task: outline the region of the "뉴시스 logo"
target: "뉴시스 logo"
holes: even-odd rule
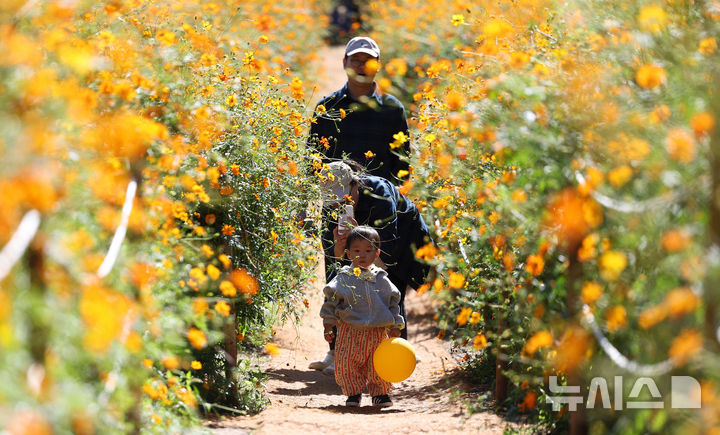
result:
[[[640,377],[635,380],[626,401],[623,401],[623,376],[615,376],[612,402],[607,380],[601,377],[596,377],[592,379],[589,386],[586,405],[588,409],[594,409],[599,398],[603,409],[621,410],[625,409],[665,409],[665,402],[654,380],[649,377]],[[696,409],[701,408],[701,388],[699,383],[695,378],[688,376],[671,376],[670,407],[674,409]],[[559,395],[549,396],[547,400],[552,404],[553,411],[558,411],[567,403],[569,411],[576,411],[578,406],[584,402],[584,398],[580,393],[580,386],[559,386],[557,380],[558,376],[549,376],[549,383],[550,393]],[[653,400],[640,400],[640,394],[646,389]]]

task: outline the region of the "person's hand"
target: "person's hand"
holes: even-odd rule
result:
[[[324,324],[324,337],[327,342],[330,343],[333,341],[335,333],[334,333],[332,325]]]
[[[344,257],[344,253],[346,248],[347,241],[347,237],[350,231],[343,232],[341,235],[337,227],[333,230],[334,244],[334,250],[333,254],[335,258],[341,259]]]
[[[391,328],[389,331],[389,337],[393,338],[402,336],[401,335],[401,333],[400,329],[395,328]]]

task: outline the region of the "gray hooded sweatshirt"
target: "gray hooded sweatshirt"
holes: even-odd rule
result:
[[[363,271],[358,277],[354,274],[352,266],[345,266],[341,268],[336,276],[324,288],[325,301],[321,309],[320,315],[325,323],[336,325],[340,320],[357,329],[367,329],[375,327],[393,327],[401,330],[405,325],[405,321],[400,314],[399,303],[401,295],[399,291],[389,279],[385,270],[373,265],[367,271]]]

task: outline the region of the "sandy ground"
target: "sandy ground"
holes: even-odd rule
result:
[[[322,303],[321,280],[318,285],[307,290],[308,308],[300,324],[288,324],[279,328],[274,341],[282,350],[270,361],[267,370],[269,378],[266,384],[270,405],[258,415],[249,417],[234,417],[206,423],[218,435],[241,434],[297,434],[301,433],[324,434],[413,433],[464,433],[501,434],[507,425],[499,416],[489,413],[469,414],[461,400],[451,400],[462,396],[457,364],[436,334],[433,319],[434,312],[431,299],[426,295],[419,296],[414,292],[408,293],[406,303],[408,314],[408,337],[421,359],[412,375],[405,381],[395,384],[396,390],[392,393],[393,407],[380,410],[371,406],[369,397],[364,394],[360,408],[348,408],[344,406],[345,398],[333,378],[308,368],[309,363],[324,356],[328,349],[322,333],[322,322],[318,314]],[[319,82],[312,96],[311,110],[320,98],[341,87],[346,82],[342,66],[343,47],[331,47],[322,52],[319,59]]]
[[[421,359],[410,378],[395,385],[396,389],[391,395],[394,407],[379,410],[371,406],[369,397],[364,394],[360,408],[348,408],[344,406],[345,398],[333,378],[307,368],[310,362],[323,356],[328,349],[322,335],[322,322],[318,315],[322,300],[320,288],[308,291],[309,308],[300,324],[290,324],[279,329],[274,341],[282,350],[271,360],[267,368],[269,378],[266,385],[271,405],[258,415],[250,417],[235,417],[209,423],[214,433],[220,435],[253,433],[260,434],[339,433],[343,434],[390,433],[464,433],[501,434],[507,424],[499,416],[488,413],[468,414],[462,401],[450,399],[464,395],[459,392],[463,385],[458,378],[458,366],[436,334],[432,318],[434,313],[430,297],[412,292],[407,294],[408,326],[408,337]]]

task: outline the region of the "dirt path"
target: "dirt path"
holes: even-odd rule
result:
[[[220,435],[253,433],[264,434],[330,433],[335,434],[400,433],[464,433],[501,434],[508,424],[496,415],[487,413],[468,414],[461,401],[451,399],[460,386],[457,372],[458,366],[436,335],[433,319],[432,300],[426,295],[419,296],[414,292],[408,293],[406,303],[408,315],[408,337],[421,359],[410,379],[398,384],[392,396],[394,407],[381,410],[371,407],[368,396],[364,394],[360,408],[345,408],[344,403],[345,398],[333,378],[307,368],[310,362],[323,356],[328,348],[322,333],[322,322],[318,315],[322,303],[321,278],[318,285],[307,292],[309,307],[300,324],[288,324],[279,329],[274,340],[282,351],[270,361],[267,371],[269,377],[266,387],[271,404],[260,414],[250,417],[239,417],[213,422],[211,426],[214,433]],[[313,103],[345,83],[341,62],[344,49],[336,47],[325,50],[320,60],[323,70]]]

